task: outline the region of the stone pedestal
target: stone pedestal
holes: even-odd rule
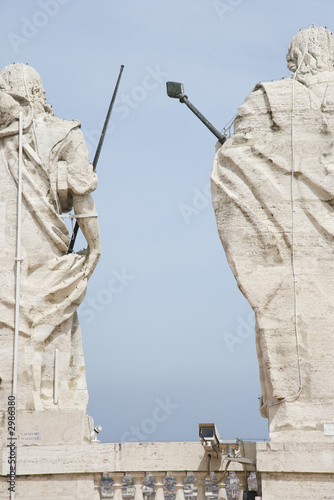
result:
[[[10,499],[10,485],[15,489],[15,497],[19,499],[31,500],[39,498],[46,500],[56,499],[63,500],[96,500],[100,498],[100,482],[103,471],[92,470],[84,460],[84,456],[90,455],[97,443],[91,435],[94,427],[92,419],[83,411],[46,410],[41,412],[35,411],[18,411],[15,422],[16,439],[11,441],[8,424],[8,414],[4,412],[2,416],[1,437],[0,441],[1,445],[2,468],[0,478],[0,499]],[[10,465],[16,464],[16,477],[10,475]],[[72,462],[68,463],[68,457],[72,457]]]
[[[15,424],[16,428],[17,447],[27,446],[68,445],[79,445],[92,442],[90,435],[94,428],[93,420],[84,411],[50,411],[35,412],[35,411],[22,412],[22,411],[17,412]],[[0,433],[0,445],[6,445],[9,436],[8,431],[8,414],[3,411],[2,420],[5,425],[1,426]]]
[[[329,500],[334,498],[334,443],[296,442],[289,442],[275,443],[257,443],[257,469],[260,474],[263,500],[280,500],[284,499],[303,500]]]
[[[35,475],[19,476],[16,481],[16,489],[15,498],[22,500],[34,500],[38,499],[49,500],[100,500],[100,483],[102,474],[49,474],[47,475]],[[7,478],[0,477],[0,500],[9,500],[10,494],[8,487]]]

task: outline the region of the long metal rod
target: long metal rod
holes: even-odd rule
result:
[[[124,67],[122,64],[120,70],[119,74],[114,91],[109,107],[106,117],[104,125],[102,131],[97,149],[94,157],[93,164],[93,170],[95,171],[96,169],[100,154],[103,144],[105,136],[108,126],[111,114],[113,108],[117,93],[120,81]]]
[[[18,147],[19,151],[18,162],[18,179],[17,202],[17,231],[16,254],[15,260],[16,264],[15,304],[14,323],[14,338],[13,361],[13,369],[12,400],[14,404],[10,407],[14,410],[14,419],[16,419],[17,409],[17,390],[18,368],[18,354],[19,332],[20,306],[20,285],[21,263],[21,241],[22,219],[22,149],[23,127],[22,121],[23,117],[22,112],[19,113]],[[16,459],[16,434],[15,425],[12,431],[10,443],[14,446],[15,454],[15,470],[14,475],[10,475],[11,480],[14,480],[14,488],[10,490],[10,499],[15,500]]]
[[[54,404],[58,404],[58,394],[59,376],[59,350],[55,348],[54,370]]]
[[[108,126],[111,114],[113,108],[117,93],[120,81],[124,67],[122,64],[121,66],[119,74],[113,94],[109,107],[104,124],[96,151],[93,162],[93,169],[95,172],[99,158],[102,148],[104,140]],[[79,228],[78,222],[76,221],[72,236],[68,248],[67,253],[72,253]]]
[[[182,95],[179,99],[181,103],[185,103],[187,106],[204,124],[218,139],[221,144],[222,144],[226,141],[226,137],[219,132],[206,118],[202,115],[192,103],[190,103],[186,95]]]
[[[19,119],[19,149],[18,172],[18,184],[17,207],[17,234],[16,257],[16,284],[15,295],[14,340],[14,350],[13,373],[13,381],[12,394],[16,400],[17,390],[17,376],[18,350],[19,328],[20,298],[20,282],[21,260],[21,239],[22,217],[22,137],[23,133],[22,126],[22,112],[20,112]]]

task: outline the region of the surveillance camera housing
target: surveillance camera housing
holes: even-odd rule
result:
[[[239,439],[221,439],[218,431],[214,423],[199,423],[199,436],[201,440],[201,443],[206,452],[209,452],[208,455],[211,459],[210,451],[214,451],[217,455],[217,459],[222,452],[228,462],[237,462],[241,464],[245,467],[248,465],[255,465],[254,461],[244,456],[245,452],[243,440]]]
[[[102,431],[102,427],[99,425],[97,425],[93,430],[90,435],[92,443],[93,442],[98,443],[99,441],[97,439],[97,435]]]
[[[241,450],[242,442],[240,439],[221,439],[215,423],[199,423],[199,436],[201,439],[201,443],[206,451],[211,451],[222,452],[228,456],[235,456]]]
[[[218,451],[219,449],[220,438],[219,433],[214,423],[199,423],[199,436],[201,439],[201,443],[206,451]]]

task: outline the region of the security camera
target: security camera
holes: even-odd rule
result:
[[[241,464],[244,466],[251,465],[255,465],[254,461],[244,456],[245,452],[244,447],[244,442],[240,439],[221,439],[218,431],[214,423],[199,423],[199,436],[201,440],[201,443],[205,451],[208,452],[209,462],[209,470],[210,468],[210,464],[211,456],[210,452],[214,451],[218,457],[224,454],[225,458],[228,462],[236,462]]]
[[[222,452],[228,456],[234,456],[240,452],[243,444],[240,439],[221,439],[215,423],[200,423],[199,426],[199,435],[201,439],[201,443],[206,451],[211,451]]]
[[[201,439],[201,443],[206,451],[214,451],[218,452],[219,448],[220,438],[219,433],[214,423],[199,423],[199,436]]]
[[[90,436],[92,441],[97,441],[97,434],[98,434],[102,431],[102,427],[99,425],[97,425],[91,433]]]

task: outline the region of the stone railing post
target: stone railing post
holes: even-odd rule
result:
[[[124,473],[113,473],[111,477],[112,477],[113,481],[113,500],[122,500],[122,489],[123,483],[122,485],[122,480],[124,476]]]
[[[247,475],[244,471],[244,473],[238,473],[236,474],[238,478],[239,482],[239,489],[240,491],[239,496],[239,500],[243,500],[243,494],[245,490],[246,492],[248,488],[247,479]]]
[[[132,473],[131,471],[131,475],[134,481],[135,494],[134,495],[134,500],[143,500],[143,486],[142,484],[145,477],[145,473],[141,472],[136,472]]]
[[[226,483],[227,476],[225,476],[225,478],[218,483],[218,499],[216,500],[227,500]]]
[[[205,484],[207,476],[207,473],[205,472],[201,472],[203,473],[196,473],[197,487],[197,500],[205,500]]]
[[[100,500],[101,496],[101,485],[102,473],[100,474],[94,474],[94,500]]]
[[[183,481],[186,475],[186,473],[184,472],[173,472],[172,474],[176,481],[176,486],[175,484],[176,490],[176,495],[175,500],[185,500],[184,491],[184,485]]]
[[[156,473],[154,474],[155,482],[155,487],[156,491],[155,496],[155,500],[164,500],[164,481],[165,473]]]

